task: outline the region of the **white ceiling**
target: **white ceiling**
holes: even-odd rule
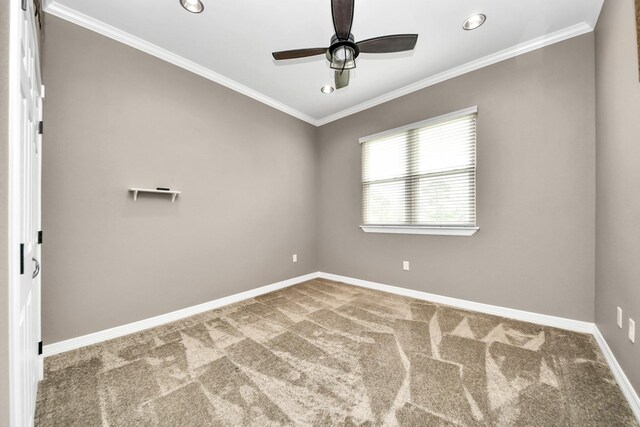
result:
[[[319,57],[275,63],[271,51],[328,46],[333,30],[329,0],[204,0],[205,11],[198,15],[186,12],[176,0],[55,0],[45,5],[46,11],[153,54],[232,88],[313,124],[320,125],[449,78],[549,44],[592,31],[605,0],[356,0],[352,31],[357,41],[377,36],[398,33],[418,33],[420,38],[413,53],[379,55],[361,54],[348,87],[327,95],[320,93],[320,87],[332,82],[332,73],[325,58]],[[481,12],[489,17],[484,26],[470,33],[460,27],[466,17]]]

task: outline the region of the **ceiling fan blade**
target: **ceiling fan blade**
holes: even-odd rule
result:
[[[336,70],[335,73],[335,83],[336,89],[340,89],[345,87],[348,86],[350,77],[349,70]]]
[[[301,58],[325,54],[328,48],[309,48],[307,49],[301,49],[285,51],[275,52],[272,53],[274,59],[279,60],[285,60],[292,59]]]
[[[408,51],[413,50],[417,42],[418,36],[417,34],[401,34],[397,35],[390,35],[373,38],[358,42],[357,45],[361,53],[390,53]]]
[[[331,2],[333,22],[337,38],[343,40],[347,40],[350,34],[353,21],[354,11],[354,0],[332,0]]]

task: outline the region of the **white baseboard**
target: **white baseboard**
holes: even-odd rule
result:
[[[594,324],[589,322],[575,320],[530,312],[470,301],[438,295],[364,280],[322,272],[318,272],[318,277],[362,287],[414,298],[427,301],[473,311],[499,316],[552,327],[584,333],[593,333]]]
[[[603,336],[596,325],[594,325],[593,332],[594,337],[606,359],[609,366],[620,387],[639,423],[640,423],[640,398],[629,381]]]
[[[344,276],[321,272],[315,272],[306,275],[286,280],[183,309],[135,322],[51,344],[45,345],[43,349],[43,356],[46,357],[98,343],[168,323],[277,290],[299,283],[316,278],[323,278],[362,287],[447,305],[458,308],[490,314],[584,333],[593,333],[593,323],[585,322],[501,307],[433,294]]]
[[[97,332],[43,346],[43,357],[47,357],[105,341],[127,335],[172,322],[224,306],[271,292],[319,277],[316,272],[275,283],[208,302],[139,321]]]

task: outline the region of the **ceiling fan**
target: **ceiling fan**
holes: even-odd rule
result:
[[[351,30],[354,13],[354,0],[331,0],[332,15],[335,33],[331,38],[330,47],[300,49],[276,52],[272,54],[275,60],[288,60],[325,54],[330,63],[330,67],[335,70],[335,83],[336,89],[345,88],[349,83],[349,71],[357,66],[355,60],[361,53],[373,53],[378,54],[400,52],[413,50],[418,38],[418,34],[403,34],[382,36],[361,41],[356,43]]]

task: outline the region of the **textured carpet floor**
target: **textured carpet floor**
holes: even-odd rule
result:
[[[638,426],[592,336],[466,311],[323,280],[314,280],[174,323],[46,359],[44,380],[39,391],[36,425],[119,426],[149,425],[176,426],[242,425],[357,425],[448,426],[452,425],[603,426]]]

